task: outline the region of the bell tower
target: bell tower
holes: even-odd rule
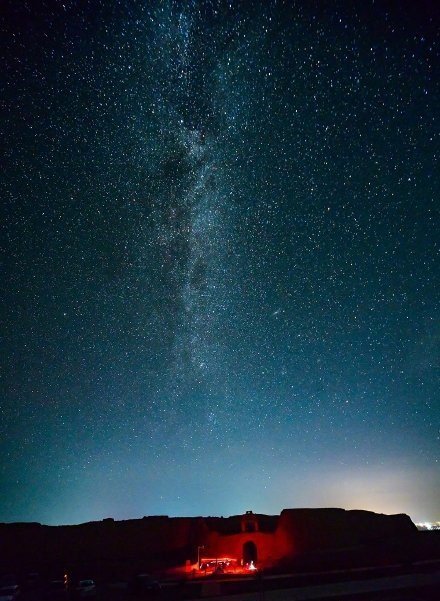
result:
[[[247,511],[242,517],[241,522],[241,532],[258,532],[259,528],[258,519],[256,515],[251,511]]]

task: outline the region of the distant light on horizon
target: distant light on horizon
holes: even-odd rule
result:
[[[440,530],[440,521],[434,522],[428,522],[424,521],[426,522],[417,523],[415,524],[419,530]]]

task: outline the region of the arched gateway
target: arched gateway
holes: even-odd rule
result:
[[[243,544],[243,563],[246,564],[252,562],[256,562],[258,558],[257,555],[257,548],[254,542],[252,541],[248,541]]]

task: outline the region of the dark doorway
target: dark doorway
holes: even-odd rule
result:
[[[243,561],[246,565],[246,563],[250,563],[252,561],[255,563],[257,560],[257,548],[254,542],[250,541],[247,542],[243,544]]]

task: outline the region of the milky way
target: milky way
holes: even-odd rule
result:
[[[329,505],[408,513],[416,520],[440,519],[439,440],[438,183],[436,124],[438,120],[438,15],[428,3],[390,3],[315,2],[101,1],[9,3],[0,20],[4,37],[2,125],[6,151],[1,181],[4,208],[1,240],[5,263],[2,311],[4,330],[1,479],[10,494],[0,500],[0,520],[35,520],[54,523],[158,514],[183,515],[238,513],[248,509],[271,513],[286,507]]]

